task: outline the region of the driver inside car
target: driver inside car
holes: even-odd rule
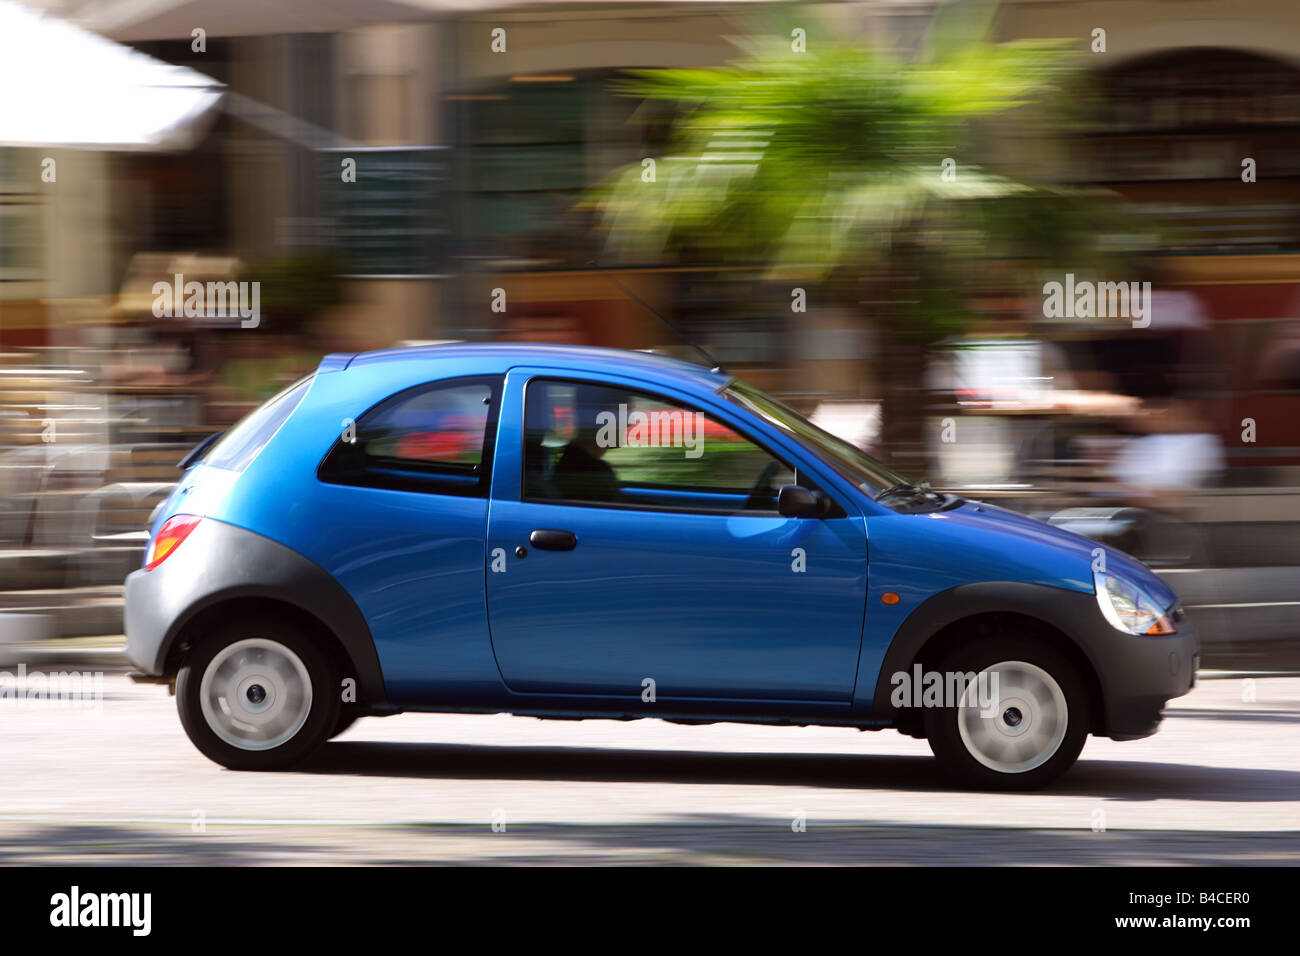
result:
[[[609,410],[610,403],[601,399],[610,395],[610,389],[582,387],[576,391],[574,406],[574,436],[563,449],[554,467],[552,481],[561,498],[567,499],[616,503],[624,501],[615,471],[603,458],[609,448],[600,439],[600,412]],[[617,413],[617,402],[612,407]]]

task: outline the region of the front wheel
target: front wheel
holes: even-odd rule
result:
[[[340,705],[329,660],[309,638],[292,625],[276,621],[246,620],[232,623],[211,634],[191,651],[177,675],[176,694],[181,722],[192,742],[204,755],[228,768],[242,770],[272,770],[288,767],[313,753],[339,723]]]
[[[1076,668],[1055,649],[1035,640],[1008,638],[982,641],[956,651],[944,664],[945,675],[964,674],[968,681],[955,706],[927,709],[924,722],[931,749],[940,762],[965,784],[995,789],[1028,790],[1044,786],[1074,765],[1086,739],[1089,726],[1088,698]]]

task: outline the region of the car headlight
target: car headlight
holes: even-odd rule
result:
[[[1123,632],[1136,635],[1158,636],[1176,634],[1176,628],[1170,617],[1151,596],[1134,583],[1110,573],[1094,571],[1094,582],[1097,601],[1103,616],[1114,627]]]

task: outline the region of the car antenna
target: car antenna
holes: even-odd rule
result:
[[[621,282],[610,272],[601,266],[594,260],[590,260],[589,265],[600,274],[622,291],[626,296],[634,301],[663,324],[683,343],[699,354],[709,363],[711,372],[722,373],[726,372],[721,363],[712,356],[703,348],[690,340],[661,314],[633,292]]]

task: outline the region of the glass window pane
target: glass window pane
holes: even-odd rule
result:
[[[250,413],[228,431],[213,447],[203,459],[204,463],[213,467],[235,471],[243,471],[254,459],[298,405],[312,380],[312,376],[308,376],[278,394]]]
[[[453,387],[423,391],[384,409],[358,427],[357,440],[369,457],[426,463],[436,462],[464,465],[480,464],[488,419],[491,385],[481,382]]]
[[[340,437],[318,471],[322,481],[404,491],[486,497],[490,483],[491,445],[495,431],[495,410],[500,388],[500,377],[472,377],[437,382],[400,392],[359,418],[350,442],[347,435]]]
[[[541,380],[528,385],[525,415],[525,497],[677,510],[721,512],[775,510],[775,494],[781,485],[795,483],[795,471],[756,444],[697,409],[649,394],[598,385]]]

